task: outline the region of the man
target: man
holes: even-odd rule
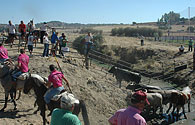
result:
[[[58,34],[59,33],[54,31],[52,34],[51,38],[51,42],[52,46],[51,45],[51,50],[50,54],[56,54],[57,48],[57,44],[59,41]]]
[[[12,44],[13,44],[16,31],[16,29],[14,25],[13,25],[11,21],[9,21],[9,23],[7,27],[8,29],[9,38],[11,45],[12,48]]]
[[[89,51],[90,51],[91,48],[93,43],[93,37],[89,31],[88,33],[85,37],[85,45],[84,52],[85,56],[87,56]]]
[[[47,91],[44,97],[44,99],[46,103],[46,104],[50,103],[51,98],[55,95],[60,93],[64,88],[62,84],[62,79],[64,79],[68,86],[69,88],[69,84],[68,82],[62,73],[56,70],[54,65],[50,65],[49,68],[51,72],[49,76],[48,77],[48,82],[46,84],[50,89]],[[51,84],[53,84],[52,88],[51,85]]]
[[[20,55],[18,57],[18,64],[17,68],[18,66],[18,71],[17,71],[12,75],[13,79],[13,84],[15,88],[16,86],[16,81],[19,76],[23,73],[24,73],[28,72],[29,68],[28,70],[29,58],[30,57],[25,54],[25,50],[24,49],[20,49]]]
[[[18,31],[21,33],[21,38],[23,41],[26,33],[26,26],[22,20],[20,25],[19,23]]]
[[[31,57],[32,55],[33,50],[33,46],[35,39],[35,34],[34,33],[30,33],[28,37],[28,44],[27,42],[29,52],[30,54]]]
[[[81,123],[77,116],[73,114],[72,113],[74,109],[74,104],[79,104],[79,100],[75,98],[73,94],[67,93],[63,93],[61,99],[60,106],[61,104],[61,109],[57,108],[53,110],[51,118],[51,125],[81,125]]]
[[[192,51],[193,42],[192,38],[190,38],[189,43],[189,47],[188,51]]]
[[[61,34],[63,35],[59,37],[59,54],[61,54],[64,58],[64,53],[62,52],[63,50],[61,49],[67,47],[68,40],[64,33]]]
[[[179,52],[182,53],[184,52],[184,46],[182,44],[179,48]]]
[[[3,45],[2,41],[0,41],[0,62],[5,62],[8,58],[8,51],[7,50]]]
[[[143,110],[145,106],[145,104],[149,104],[147,105],[151,104],[148,102],[146,93],[145,93],[142,91],[138,91],[136,92],[132,95],[132,96],[130,100],[129,99],[128,95],[126,99],[126,100],[128,104],[129,105],[127,109],[121,109],[119,110],[108,120],[111,125],[146,125],[146,122],[144,118],[140,115],[141,111],[143,111]]]
[[[45,34],[47,30],[47,28],[48,26],[46,22],[44,22],[42,26],[40,28],[41,33],[40,36],[41,34],[40,39],[41,43],[43,43],[43,37]]]

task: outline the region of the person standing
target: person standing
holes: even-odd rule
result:
[[[30,55],[31,57],[32,55],[33,49],[33,45],[35,40],[35,36],[34,33],[30,33],[30,35],[28,37],[28,48]]]
[[[79,104],[79,100],[74,97],[74,95],[66,92],[62,94],[60,101],[60,107],[62,108],[57,108],[53,110],[51,117],[51,125],[81,125],[81,123],[77,116],[73,114],[72,113],[74,109],[75,105],[75,104]]]
[[[7,27],[8,29],[9,39],[11,44],[11,48],[13,44],[16,31],[16,29],[14,25],[13,25],[11,21],[9,21],[9,23]]]
[[[48,34],[46,32],[43,38],[44,48],[43,55],[42,56],[44,57],[48,57],[49,53],[49,43]]]
[[[53,55],[51,54],[56,54],[57,48],[57,43],[59,43],[58,32],[53,32],[51,37],[51,41],[52,47],[51,45],[51,50],[50,54]]]
[[[61,54],[64,58],[64,54],[63,51],[65,51],[64,48],[67,47],[68,40],[64,33],[61,34],[63,35],[59,37],[59,54]]]
[[[43,37],[45,34],[47,30],[48,25],[47,24],[45,21],[42,26],[40,28],[41,33],[40,36],[40,42],[43,43]]]
[[[24,40],[26,33],[26,26],[22,20],[20,25],[19,23],[18,31],[21,33],[21,40]]]
[[[8,60],[8,51],[7,50],[3,45],[2,41],[0,41],[0,62],[6,62],[4,61]]]
[[[125,109],[121,109],[116,112],[108,121],[110,124],[111,125],[146,125],[146,122],[144,118],[140,115],[141,111],[143,111],[143,110],[145,106],[145,104],[151,104],[148,101],[146,93],[140,90],[140,91],[135,92],[129,100],[129,97],[127,96],[126,100],[129,106]]]
[[[54,95],[59,94],[63,89],[64,91],[64,88],[62,84],[62,79],[64,79],[68,86],[69,88],[69,84],[68,82],[62,73],[56,70],[54,65],[50,65],[49,68],[51,72],[49,76],[48,77],[48,82],[46,84],[50,89],[47,91],[44,97],[44,99],[47,105],[48,104],[49,104],[51,99]],[[53,85],[52,87],[50,86]]]
[[[190,39],[189,42],[188,46],[189,44],[189,49],[187,50],[192,52],[193,41],[191,37]]]
[[[88,53],[92,47],[93,41],[93,37],[89,31],[88,33],[85,37],[85,44],[84,53],[87,57]]]

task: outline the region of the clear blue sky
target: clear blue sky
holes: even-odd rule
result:
[[[22,19],[26,24],[30,19],[34,18],[35,23],[51,21],[61,21],[69,23],[86,23],[84,24],[91,23],[126,23],[128,24],[134,22],[132,21],[139,22],[148,22],[155,21],[159,18],[165,13],[172,11],[179,13],[181,13],[181,16],[188,16],[187,9],[190,5],[191,9],[191,16],[195,16],[195,0],[1,0],[1,5],[0,10],[1,14],[0,19],[0,23],[7,23],[11,19],[14,24],[19,23]]]

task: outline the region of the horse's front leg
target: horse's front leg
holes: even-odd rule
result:
[[[165,112],[168,114],[172,106],[172,103],[169,103],[169,107],[167,111]]]
[[[4,106],[0,111],[1,112],[3,112],[6,107],[7,107],[7,103],[9,95],[6,91],[5,96],[5,101]]]
[[[188,105],[188,112],[190,112],[190,106],[191,100],[189,100]]]
[[[40,111],[41,111],[40,115],[42,116],[43,124],[44,125],[46,125],[46,123],[50,124],[49,123],[46,118],[45,113],[46,109],[45,105],[44,105],[40,107]]]
[[[14,110],[15,110],[18,108],[16,107],[17,105],[15,101],[15,97],[14,97],[16,94],[16,91],[11,91],[10,96],[12,100],[12,101],[14,104]],[[15,94],[15,95],[14,95],[14,94]]]

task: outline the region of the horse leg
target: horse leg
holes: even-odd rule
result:
[[[11,97],[13,104],[14,102],[14,110],[18,109],[17,108],[16,105],[17,107],[16,101],[15,103],[16,90],[14,88],[12,91],[11,89],[10,96]],[[13,95],[14,93],[15,95]]]
[[[15,100],[19,100],[21,95],[21,90],[19,90],[19,95],[17,99]]]
[[[188,112],[190,112],[190,104],[191,100],[189,100],[188,105]]]
[[[8,93],[5,93],[5,102],[4,106],[0,111],[1,112],[3,112],[6,107],[7,107],[7,103],[9,95]]]
[[[167,111],[165,112],[168,114],[172,106],[172,103],[169,103],[169,107]]]
[[[179,119],[179,108],[177,107],[176,117],[176,121],[180,120]]]
[[[184,118],[187,119],[187,117],[185,113],[185,109],[184,105],[182,106],[183,110]]]
[[[84,121],[84,125],[90,125],[87,111],[86,106],[83,100],[78,100],[80,101],[79,106],[82,110],[82,116]]]
[[[172,115],[173,115],[176,107],[177,106],[173,105]]]
[[[44,125],[46,125],[46,121],[49,125],[49,123],[46,118],[45,113],[46,109],[45,105],[44,105],[40,107],[41,112],[40,115],[42,116],[43,124]]]

